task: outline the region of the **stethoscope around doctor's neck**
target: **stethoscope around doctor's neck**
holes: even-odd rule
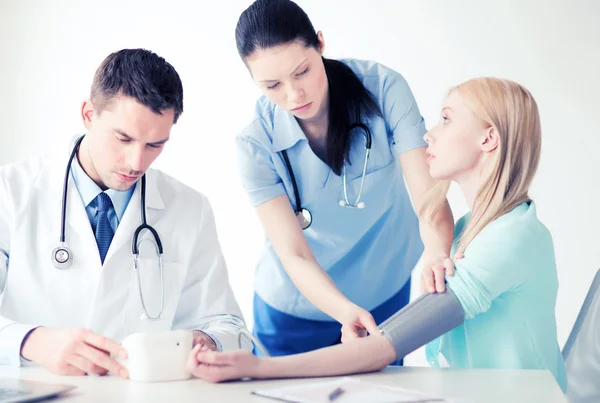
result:
[[[344,164],[342,169],[343,191],[344,198],[339,200],[340,207],[363,209],[366,203],[360,201],[362,194],[370,151],[372,143],[372,137],[369,129],[364,123],[355,123],[350,126],[349,132],[355,129],[360,129],[365,137],[365,155],[361,179],[359,190],[355,201],[351,204],[348,198],[348,194],[346,168],[346,164]],[[307,229],[311,225],[313,220],[312,213],[307,209],[302,207],[298,186],[295,177],[287,152],[283,149],[282,155],[292,183],[296,205],[295,213],[300,225],[303,230]]]
[[[144,311],[141,318],[149,320],[160,320],[164,307],[164,292],[163,259],[162,261],[163,247],[160,238],[156,230],[151,226],[147,224],[146,217],[146,179],[144,174],[141,179],[141,216],[142,224],[138,226],[133,235],[132,244],[132,252],[134,257],[133,264],[134,269],[137,274],[138,286],[140,301]],[[160,272],[161,284],[161,302],[159,314],[153,317],[148,313],[143,296],[140,277],[140,272],[138,264],[139,252],[139,234],[144,230],[149,230],[154,238]],[[52,264],[58,269],[66,269],[70,267],[74,259],[74,254],[66,245],[65,229],[66,223],[66,214],[68,190],[68,184],[72,162],[76,155],[85,136],[81,136],[76,142],[67,164],[64,180],[62,199],[60,244],[52,252]]]

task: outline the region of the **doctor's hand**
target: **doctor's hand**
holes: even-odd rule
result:
[[[61,329],[38,327],[30,333],[22,347],[21,354],[25,359],[38,363],[51,372],[63,375],[79,375],[94,374],[103,375],[110,371],[119,375],[124,378],[129,377],[126,369],[114,359],[110,355],[123,359],[127,359],[127,353],[119,343],[86,329]]]
[[[420,288],[421,294],[428,293],[442,293],[446,291],[445,281],[446,275],[453,276],[455,267],[454,265],[455,261],[464,257],[461,253],[460,255],[455,255],[454,260],[447,256],[427,257],[429,256],[423,255],[424,265],[421,274]]]
[[[216,344],[212,338],[203,332],[198,330],[193,330],[193,347],[199,346],[197,347],[200,348],[204,347],[208,350],[214,351],[218,351]]]
[[[356,305],[352,304],[346,311],[339,322],[342,324],[341,335],[341,341],[344,343],[354,340],[358,338],[367,336],[367,332],[370,334],[379,334],[379,330],[373,317],[368,311]]]
[[[260,365],[263,359],[254,355],[248,351],[216,352],[197,346],[192,350],[187,366],[188,371],[194,376],[208,382],[215,383],[229,380],[240,379],[250,377],[257,377],[260,373]]]

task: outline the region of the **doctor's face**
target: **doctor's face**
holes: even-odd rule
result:
[[[88,175],[104,190],[108,188],[122,191],[131,188],[160,154],[170,135],[170,131],[174,121],[174,110],[170,109],[158,114],[138,102],[133,98],[125,96],[117,96],[108,102],[100,113],[91,101],[84,102],[82,106],[82,114],[85,126],[88,132],[81,146],[78,156],[80,163]]]
[[[312,47],[308,47],[300,42],[294,42],[269,48],[257,50],[245,59],[247,65],[254,80],[265,95],[279,107],[300,119],[307,120],[317,117],[321,117],[327,110],[327,102],[328,82],[320,51]],[[322,44],[322,34],[320,38]]]

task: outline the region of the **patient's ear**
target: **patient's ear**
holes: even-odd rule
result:
[[[485,135],[482,140],[481,147],[482,151],[486,152],[490,152],[494,150],[498,147],[500,139],[499,140],[499,135],[497,130],[494,126],[490,126],[486,131]]]

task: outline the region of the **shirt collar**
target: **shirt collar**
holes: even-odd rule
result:
[[[102,191],[98,185],[91,179],[83,169],[80,164],[76,156],[73,160],[71,170],[73,180],[83,202],[84,206],[88,207]],[[108,189],[104,192],[110,197],[115,212],[120,222],[122,218],[135,188],[135,185],[125,191],[117,191],[112,189]]]
[[[273,141],[273,152],[279,152],[290,148],[298,142],[302,140],[308,140],[296,119],[292,114],[287,112],[276,106],[275,105],[273,112]]]

